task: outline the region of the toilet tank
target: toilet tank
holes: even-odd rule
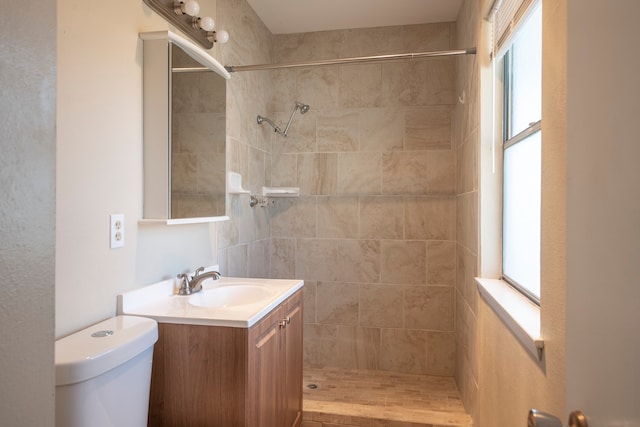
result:
[[[132,316],[116,316],[56,341],[55,345],[56,407],[56,427],[147,427],[148,410],[153,348],[158,336],[156,320]]]

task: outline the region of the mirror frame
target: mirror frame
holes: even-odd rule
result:
[[[144,161],[143,222],[160,222],[168,224],[183,224],[211,222],[229,220],[229,215],[220,216],[189,218],[171,218],[170,176],[171,160],[171,100],[170,91],[171,74],[170,49],[172,44],[179,46],[185,53],[205,67],[227,80],[230,79],[230,74],[222,65],[200,47],[188,40],[170,31],[142,32],[138,35],[143,41],[143,155]],[[228,193],[225,185],[225,200]]]

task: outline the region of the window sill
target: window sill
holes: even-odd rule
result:
[[[540,307],[534,304],[502,280],[495,279],[475,278],[479,293],[507,327],[517,338],[526,350],[533,355],[536,360],[541,361],[543,357],[544,343],[540,331]]]

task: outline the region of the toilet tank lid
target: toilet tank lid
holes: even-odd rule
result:
[[[154,345],[158,338],[157,322],[152,319],[133,316],[116,316],[60,339],[55,342],[55,373],[57,386],[81,382],[97,376],[126,362]]]

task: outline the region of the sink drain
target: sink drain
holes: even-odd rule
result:
[[[314,383],[311,383],[307,385],[307,388],[313,390],[317,389],[318,387],[318,385]]]

